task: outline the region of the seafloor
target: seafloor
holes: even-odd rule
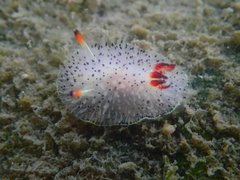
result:
[[[0,80],[1,93],[0,120],[0,179],[54,179],[58,180],[93,179],[169,179],[240,179],[240,23],[240,2],[232,0],[150,0],[146,1],[122,0],[69,0],[37,1],[0,0]],[[73,38],[73,32],[76,28],[80,29],[88,41],[94,42],[123,40],[145,49],[152,49],[168,57],[172,62],[182,66],[189,76],[190,82],[190,91],[188,99],[172,113],[161,117],[156,120],[141,122],[130,126],[100,127],[78,120],[67,110],[59,99],[56,90],[56,80],[60,66],[76,44]],[[176,129],[172,135],[164,135],[162,128],[166,119],[169,124],[174,125]]]

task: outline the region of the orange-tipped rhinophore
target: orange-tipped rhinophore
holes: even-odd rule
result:
[[[82,46],[83,46],[85,41],[84,42],[84,38],[82,34],[77,30],[75,30],[74,33],[76,39],[78,43]]]
[[[76,90],[71,90],[70,92],[70,96],[76,98],[78,98],[82,96],[82,94],[80,90],[78,89],[74,89]]]

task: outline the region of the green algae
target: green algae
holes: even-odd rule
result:
[[[239,52],[239,34],[240,24],[239,18],[240,6],[238,2],[228,1],[174,1],[112,1],[63,1],[59,2],[35,1],[8,1],[2,0],[0,4],[0,74],[0,102],[0,179],[124,179],[236,179],[240,177],[239,159],[240,119],[240,103],[239,81],[240,77]],[[182,66],[188,74],[190,81],[191,94],[183,105],[170,114],[155,120],[149,120],[130,126],[105,128],[92,125],[76,119],[64,107],[58,98],[55,83],[60,66],[75,46],[72,36],[72,31],[78,27],[90,42],[97,42],[105,39],[109,42],[122,39],[145,49],[154,49],[168,57],[175,63]],[[175,132],[169,137],[164,136],[161,131],[165,121],[177,126]]]
[[[175,180],[179,178],[179,177],[176,176],[176,171],[178,170],[178,166],[174,165],[176,164],[176,162],[171,164],[167,156],[164,156],[163,158],[164,162],[164,166],[163,175],[164,179],[169,180]]]

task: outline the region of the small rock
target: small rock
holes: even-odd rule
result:
[[[176,129],[175,126],[172,125],[167,123],[166,121],[162,128],[162,133],[167,136],[171,135],[175,130]]]

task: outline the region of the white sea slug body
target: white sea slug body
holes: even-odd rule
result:
[[[117,44],[96,44],[89,47],[85,44],[86,46],[79,49],[74,52],[67,61],[62,68],[57,81],[59,94],[60,98],[71,111],[80,119],[94,123],[94,124],[107,126],[121,124],[131,124],[146,117],[153,118],[165,113],[169,112],[175,108],[184,99],[186,94],[187,80],[186,74],[180,69],[169,62],[166,58],[161,55],[156,53],[143,51],[124,43]]]

